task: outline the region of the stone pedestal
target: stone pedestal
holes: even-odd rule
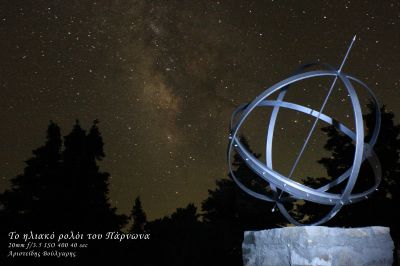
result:
[[[306,226],[302,227],[290,227],[259,231],[246,231],[244,234],[244,240],[242,246],[244,266],[255,266],[314,265],[330,265],[334,266],[367,265],[392,265],[393,261],[393,253],[394,245],[389,233],[389,228],[385,227],[341,228],[332,228],[320,226]]]

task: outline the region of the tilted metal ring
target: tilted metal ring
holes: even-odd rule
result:
[[[326,205],[333,205],[331,211],[318,221],[309,225],[319,225],[326,222],[336,215],[342,206],[363,200],[376,190],[381,180],[382,173],[380,163],[373,149],[379,133],[381,121],[379,103],[372,91],[365,83],[354,77],[335,70],[317,70],[294,75],[278,83],[267,89],[248,104],[239,106],[233,113],[231,119],[228,152],[228,165],[231,176],[235,183],[245,192],[258,199],[276,203],[279,209],[288,221],[296,225],[304,225],[292,217],[282,203],[288,200],[300,199]],[[327,184],[316,189],[308,187],[285,176],[273,170],[272,161],[272,149],[273,135],[278,113],[280,108],[285,108],[295,110],[315,117],[335,127],[354,141],[355,145],[355,152],[352,166],[339,177]],[[297,104],[283,101],[288,86],[296,82],[315,77],[332,77],[339,78],[347,89],[353,108],[355,124],[355,132],[325,114]],[[255,108],[267,106],[274,107],[269,122],[265,147],[266,155],[266,163],[261,162],[245,148],[238,138],[238,132],[245,120]],[[236,177],[232,167],[231,155],[234,150],[239,154],[248,167],[259,177],[269,183],[273,195],[261,194],[248,188]],[[364,126],[360,103],[351,81],[355,82],[365,88],[370,95],[375,108],[375,125],[369,143],[364,143]],[[366,158],[374,171],[375,181],[374,185],[369,189],[360,193],[351,194],[356,182],[361,165]],[[329,189],[347,180],[343,193],[339,194],[327,192]],[[274,92],[279,92],[278,100],[266,100]],[[288,193],[288,197],[278,198],[278,190]]]

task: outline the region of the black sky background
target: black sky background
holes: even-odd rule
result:
[[[301,64],[320,61],[338,67],[353,35],[357,33],[357,39],[343,70],[352,74],[368,84],[387,108],[395,113],[399,123],[400,41],[400,3],[396,1],[76,1],[0,1],[0,122],[0,191],[9,187],[9,180],[23,170],[25,160],[31,156],[31,150],[43,144],[46,127],[51,119],[61,126],[65,136],[78,118],[87,129],[95,118],[100,120],[99,126],[104,138],[106,158],[101,164],[102,169],[111,173],[111,201],[122,212],[128,214],[135,196],[141,196],[144,208],[150,219],[166,215],[190,202],[198,204],[207,197],[207,190],[213,188],[216,179],[227,177],[226,150],[230,113],[240,104],[251,100],[266,88],[287,77]],[[283,110],[277,125],[274,159],[274,166],[285,174],[292,164],[312,123],[310,117]],[[330,83],[329,79],[319,79],[294,86],[286,99],[319,109]],[[317,130],[294,176],[320,176],[325,174],[324,169],[314,162],[326,153],[322,148],[326,138]],[[347,94],[339,84],[329,101],[325,112],[352,127],[351,108]],[[268,112],[256,112],[244,131],[249,136],[252,149],[261,152]],[[360,92],[361,103],[365,104],[368,100],[365,93]]]

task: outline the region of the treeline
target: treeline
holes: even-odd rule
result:
[[[23,173],[12,179],[11,188],[0,195],[1,246],[1,265],[216,265],[242,265],[241,246],[244,230],[259,230],[288,225],[279,212],[272,212],[273,205],[255,199],[242,192],[229,177],[217,180],[215,189],[209,191],[209,197],[203,201],[199,211],[192,203],[184,208],[179,208],[171,215],[148,222],[139,197],[134,200],[131,213],[127,216],[117,214],[116,209],[109,204],[109,174],[99,169],[98,162],[104,158],[103,141],[96,120],[87,132],[83,129],[77,121],[70,133],[63,138],[59,127],[53,122],[49,123],[45,144],[34,150],[32,158],[28,159]],[[398,207],[400,203],[400,164],[399,160],[400,148],[400,126],[394,124],[394,115],[382,108],[382,123],[381,132],[375,150],[382,164],[383,178],[380,188],[373,197],[364,202],[344,207],[342,211],[325,225],[351,227],[377,225],[390,226],[392,236],[398,248],[400,237],[400,217]],[[77,258],[61,259],[7,258],[9,240],[8,233],[12,231],[25,232],[31,231],[43,233],[64,233],[72,231],[84,233],[97,233],[118,232],[122,234],[127,230],[130,234],[150,234],[150,240],[108,241],[104,240],[90,241],[88,247],[80,250]],[[338,176],[352,165],[354,146],[351,140],[332,127],[327,127],[322,130],[329,136],[325,148],[332,155],[319,161],[326,169],[329,177],[305,178],[305,183],[314,186]],[[237,154],[234,159],[235,173],[243,182],[257,191],[266,191],[266,185],[249,170]],[[325,209],[320,206],[316,207],[312,204],[295,202],[288,206],[293,215],[306,222],[318,218]],[[365,162],[361,170],[356,191],[368,187],[373,180],[372,171]],[[365,116],[367,129],[371,129],[374,123],[373,111]],[[246,139],[241,140],[248,146]],[[344,188],[339,186],[337,192]]]

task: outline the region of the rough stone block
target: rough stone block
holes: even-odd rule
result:
[[[305,265],[337,266],[368,265],[392,265],[394,244],[390,236],[389,228],[376,226],[372,227],[356,228],[332,228],[320,226],[306,226],[302,227],[291,227],[257,231],[246,231],[244,234],[244,240],[242,246],[244,266],[273,266],[294,265],[298,266]]]

